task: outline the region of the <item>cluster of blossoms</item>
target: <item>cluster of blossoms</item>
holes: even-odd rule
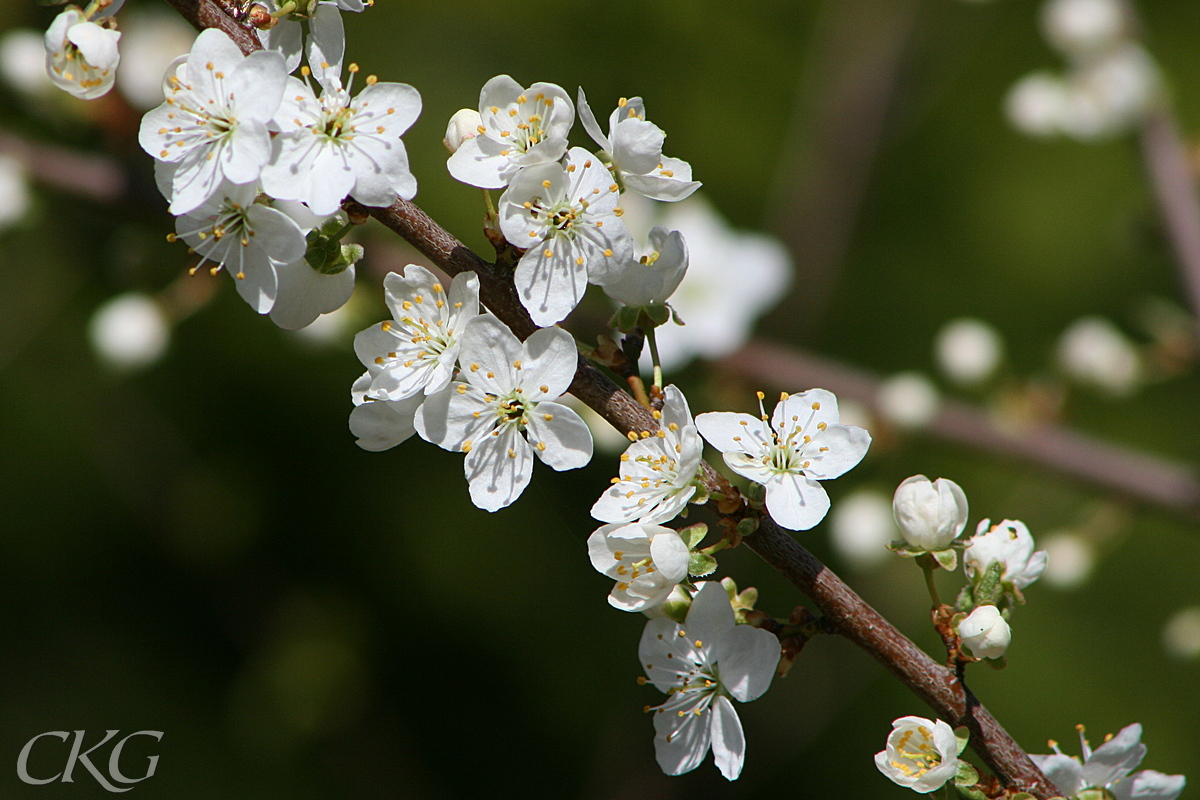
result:
[[[1020,130],[1033,136],[1066,135],[1081,140],[1092,140],[1126,131],[1142,118],[1162,90],[1157,65],[1137,40],[1128,8],[1119,0],[1048,0],[1042,11],[1042,27],[1045,38],[1067,61],[1068,68],[1062,76],[1041,70],[1026,76],[1012,88],[1006,102],[1007,114],[1013,125]]]
[[[198,36],[189,54],[176,60],[164,80],[165,103],[145,114],[138,137],[143,149],[155,158],[158,183],[177,219],[176,232],[215,271],[224,268],[235,280],[238,291],[257,313],[268,314],[281,328],[298,329],[346,303],[354,287],[354,264],[362,255],[361,247],[339,244],[349,227],[338,209],[347,195],[368,206],[389,206],[399,197],[410,199],[417,190],[400,136],[413,124],[421,110],[421,99],[413,87],[366,77],[362,90],[354,93],[355,64],[348,65],[349,78],[343,86],[344,35],[338,5],[319,2],[311,9],[301,79],[288,74],[299,66],[297,58],[273,49],[246,55],[222,32],[210,29]]]
[[[815,633],[791,618],[785,624],[753,609],[757,591],[738,592],[732,580],[696,581],[717,571],[714,554],[755,531],[757,513],[794,532],[812,529],[827,515],[831,502],[821,482],[839,477],[864,459],[872,439],[863,428],[842,423],[835,395],[821,388],[782,396],[769,416],[758,393],[759,415],[715,411],[694,416],[681,389],[664,383],[653,331],[675,316],[668,302],[689,269],[689,249],[681,231],[655,225],[640,247],[623,221],[623,191],[662,203],[685,200],[698,188],[688,163],[663,155],[664,132],[648,121],[641,98],[621,99],[603,131],[580,89],[577,104],[555,83],[520,84],[503,74],[484,85],[478,109],[456,113],[446,132],[449,173],[466,184],[502,192],[487,226],[517,251],[514,287],[538,329],[523,341],[481,304],[479,276],[466,271],[448,282],[415,263],[383,281],[391,318],[358,333],[353,348],[366,370],[353,384],[349,427],[364,450],[384,451],[416,436],[463,455],[471,501],[489,512],[513,505],[530,482],[535,457],[558,471],[584,467],[594,452],[586,422],[563,401],[577,371],[580,350],[571,334],[555,325],[573,312],[592,283],[620,305],[612,327],[648,338],[655,372],[651,392],[642,398],[658,425],[631,433],[616,476],[591,508],[599,526],[586,542],[592,566],[613,581],[609,605],[648,616],[637,652],[648,681],[668,697],[652,710],[657,761],[670,776],[696,769],[710,751],[722,776],[734,781],[744,767],[745,737],[732,702],[758,699],[791,663],[786,642]],[[285,328],[301,328],[348,300],[361,247],[340,243],[351,225],[340,209],[347,196],[366,206],[388,206],[417,192],[401,137],[421,112],[421,98],[411,86],[369,78],[355,94],[356,65],[343,66],[345,44],[340,11],[364,11],[363,0],[270,0],[249,10],[260,18],[263,50],[247,56],[222,32],[208,29],[169,68],[162,84],[167,100],[144,116],[138,140],[155,161],[158,184],[177,220],[176,234],[217,271],[225,268],[250,306]],[[1048,563],[1022,522],[984,520],[964,539],[969,504],[957,483],[917,475],[898,486],[892,508],[904,539],[889,546],[926,569],[956,570],[960,553],[968,582],[953,609],[939,603],[930,578],[936,618],[943,610],[961,662],[1002,659],[1011,639],[1010,614]],[[97,0],[85,10],[68,8],[45,35],[50,78],[79,97],[97,97],[111,87],[118,56],[114,14],[122,0]],[[1084,740],[1082,763],[1056,751],[1038,762],[1065,795],[1099,789],[1112,797],[1175,800],[1184,778],[1135,768],[1144,754],[1137,725],[1093,751]],[[876,766],[896,783],[927,794],[952,781],[967,792],[979,782],[976,771],[960,759],[967,737],[944,722],[906,716],[896,721]],[[721,453],[728,468],[749,482],[750,514],[702,550],[707,526],[667,527],[710,496],[701,458],[705,441]],[[598,151],[568,146],[576,111]]]

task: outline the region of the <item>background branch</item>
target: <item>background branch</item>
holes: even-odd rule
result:
[[[839,632],[871,654],[944,718],[955,725],[964,724],[972,730],[972,747],[1007,788],[1027,791],[1044,800],[1057,793],[1016,742],[960,685],[950,683],[951,676],[853,592],[850,588],[786,532],[764,517],[759,531],[746,539],[747,545],[810,597],[825,614],[838,623]],[[373,216],[402,237],[449,275],[473,269],[480,277],[481,301],[522,339],[536,329],[516,295],[511,278],[474,253],[410,202],[399,200],[388,209],[368,209]],[[582,359],[570,391],[623,432],[657,429],[653,416],[595,367]],[[256,38],[221,11],[212,0],[166,0],[197,28],[212,27],[237,31],[234,41],[247,53],[260,48]],[[711,490],[732,494],[732,486],[706,463],[703,474]]]
[[[1048,422],[1022,426],[1003,425],[984,410],[961,400],[941,399],[937,414],[925,430],[938,438],[1025,460],[1110,490],[1134,500],[1153,503],[1192,517],[1200,515],[1200,483],[1189,468],[1134,450],[1111,444]],[[881,378],[865,370],[764,342],[752,342],[720,364],[721,368],[772,388],[789,390],[799,386],[819,386],[842,396],[852,398],[877,411]]]

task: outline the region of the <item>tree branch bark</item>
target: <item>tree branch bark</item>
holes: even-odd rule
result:
[[[973,748],[1007,788],[1029,792],[1043,800],[1058,794],[1015,741],[948,673],[872,608],[788,534],[764,516],[759,530],[744,541],[761,557],[787,577],[838,625],[839,632],[866,650],[951,724],[970,727]],[[510,277],[474,253],[409,201],[399,200],[389,208],[370,208],[369,212],[451,276],[471,269],[479,276],[482,302],[523,340],[536,329],[517,296]],[[582,358],[570,391],[624,433],[658,428],[653,416],[598,369]],[[240,33],[234,40],[247,53],[259,48],[257,39],[220,10],[214,0],[166,0],[197,28],[215,27]],[[731,495],[733,487],[706,463],[703,472],[711,490]]]

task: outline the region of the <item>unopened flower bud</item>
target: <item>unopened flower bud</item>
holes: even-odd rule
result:
[[[968,504],[963,490],[953,481],[942,478],[932,482],[922,474],[907,478],[897,489],[893,501],[893,510],[896,521],[906,542],[914,548],[931,552],[945,550],[964,529],[968,515]]]
[[[976,658],[998,658],[1004,655],[1011,640],[1011,628],[995,605],[983,605],[978,607],[959,623],[957,627],[963,646]]]
[[[260,4],[256,3],[251,5],[247,13],[247,20],[256,28],[260,30],[269,30],[274,27],[278,23],[278,19],[273,16],[268,9]]]
[[[479,133],[479,129],[482,125],[482,119],[479,111],[464,108],[455,113],[450,119],[443,142],[448,151],[452,154],[456,152],[464,141],[476,137]]]

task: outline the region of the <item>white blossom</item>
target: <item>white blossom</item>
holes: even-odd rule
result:
[[[893,497],[893,510],[897,524],[905,541],[914,549],[930,552],[945,550],[965,528],[968,516],[968,503],[964,492],[955,482],[942,478],[932,482],[922,474],[905,479],[898,487]]]
[[[983,382],[993,374],[1000,362],[1003,354],[1003,342],[995,328],[981,320],[970,318],[958,318],[945,324],[938,333],[935,340],[935,354],[939,365],[944,374],[957,383],[970,386]]]
[[[528,167],[520,171],[499,200],[500,227],[508,241],[527,250],[518,263],[514,278],[519,297],[535,323],[541,326],[551,325],[565,318],[580,302],[588,282],[602,284],[615,278],[620,267],[632,258],[632,237],[615,212],[619,191],[601,162],[582,148],[571,148],[564,164],[554,163]],[[482,136],[463,144],[460,153]]]
[[[357,66],[350,65],[350,83],[343,89],[340,78],[340,53],[321,55],[310,43],[310,65],[320,58],[335,58],[339,61],[321,61],[326,70],[314,65],[313,72],[323,90],[319,100],[310,84],[290,77],[274,125],[281,132],[274,138],[271,164],[262,171],[263,188],[274,197],[305,202],[316,214],[333,214],[348,194],[366,206],[389,207],[398,197],[411,200],[418,187],[409,167],[406,149],[400,138],[421,113],[421,99],[417,91],[407,84],[378,82],[373,75],[366,78],[367,86],[355,96],[350,95]]]
[[[993,527],[988,518],[978,524],[976,533],[968,542],[963,554],[964,571],[972,579],[980,578],[993,561],[1004,565],[1001,582],[1018,590],[1023,589],[1039,578],[1046,568],[1047,554],[1044,550],[1034,552],[1034,540],[1023,522],[1011,520],[1004,520]]]
[[[391,272],[384,279],[385,298],[394,318],[361,331],[355,338],[355,352],[373,378],[367,395],[373,399],[398,400],[416,394],[432,394],[445,388],[452,378],[459,353],[459,343],[467,322],[479,314],[479,282],[474,272],[461,273],[452,280],[448,292],[430,271],[419,265],[409,264],[403,276]]]
[[[655,226],[649,233],[646,247],[638,250],[630,260],[619,267],[615,275],[602,285],[603,291],[612,299],[627,306],[635,307],[666,303],[683,279],[688,267],[689,256],[686,243],[679,231],[669,231],[661,226]]]
[[[979,606],[957,624],[957,630],[963,644],[970,654],[978,658],[998,658],[1004,655],[1011,640],[1011,628],[995,605],[986,604]]]
[[[697,429],[709,443],[722,452],[727,465],[736,473],[765,486],[767,511],[779,525],[792,530],[807,530],[819,523],[829,509],[829,497],[818,481],[836,478],[857,464],[867,452],[871,439],[865,429],[840,424],[836,396],[824,389],[814,389],[795,395],[782,394],[769,424],[764,412],[759,419],[746,414],[729,412],[708,412],[696,417]]]
[[[176,165],[172,174],[169,211],[177,215],[192,211],[216,194],[224,179],[239,185],[255,182],[271,156],[271,140],[267,125],[279,107],[287,77],[281,55],[260,51],[245,57],[227,35],[216,29],[207,29],[196,38],[191,51],[166,77],[168,92],[166,102],[144,115],[138,139],[143,149],[158,160]]]
[[[603,150],[602,157],[611,162],[613,171],[625,188],[652,199],[671,202],[686,199],[702,185],[692,180],[691,164],[681,160],[664,156],[662,150],[665,135],[662,130],[645,119],[645,110],[642,98],[621,98],[609,119],[609,132],[607,137],[602,131],[581,87],[577,96],[580,119],[589,135]]]
[[[609,595],[609,604],[621,610],[639,612],[661,604],[680,582],[687,577],[690,549],[676,530],[654,524],[636,523],[630,524],[616,523],[601,526],[588,539],[589,554],[593,568],[617,582]]]
[[[207,262],[215,262],[214,273],[222,266],[234,279],[238,292],[258,314],[267,314],[275,306],[279,291],[278,269],[284,265],[303,259],[306,249],[305,235],[289,215],[258,201],[257,184],[236,184],[224,181],[213,197],[191,212],[176,218],[176,233],[204,259],[195,269]],[[176,165],[165,165],[159,169],[160,182],[169,184]]]
[[[1136,723],[1124,728],[1093,751],[1085,737],[1083,726],[1077,726],[1080,735],[1082,759],[1063,754],[1055,742],[1050,742],[1055,754],[1029,756],[1064,796],[1073,796],[1088,788],[1107,789],[1116,800],[1175,800],[1187,784],[1183,775],[1170,776],[1150,770],[1132,772],[1144,759],[1147,749],[1141,742],[1142,726]]]
[[[513,503],[530,481],[534,454],[556,471],[583,467],[592,456],[592,440],[586,425],[575,412],[556,401],[572,382],[579,358],[572,335],[559,328],[540,329],[522,343],[500,321],[489,315],[480,315],[468,323],[460,341],[461,381],[454,381],[443,391],[426,397],[415,418],[416,431],[425,439],[448,450],[466,453],[464,468],[474,504],[492,512]]]
[[[450,157],[446,166],[453,177],[469,185],[487,189],[496,189],[505,187],[521,169],[558,162],[567,150],[567,137],[574,120],[574,108],[569,97],[561,87],[548,83],[535,83],[526,90],[508,75],[499,75],[489,80],[481,90],[479,108],[481,122],[476,129],[479,135],[465,141]]]
[[[45,34],[46,68],[51,80],[60,88],[79,98],[92,99],[106,94],[113,86],[120,57],[118,42],[121,36],[120,32],[88,19],[78,7],[70,6],[58,15]]]
[[[663,704],[654,708],[655,746],[657,761],[667,775],[678,775],[696,769],[711,748],[715,762],[724,777],[732,781],[740,775],[745,755],[745,741],[741,725],[730,698],[746,703],[759,697],[768,689],[780,657],[780,644],[772,633],[747,625],[737,625],[726,588],[715,582],[703,582],[694,598],[683,626],[663,616],[649,620],[639,643],[639,657],[650,682],[669,697]]]
[[[931,793],[953,779],[958,769],[958,743],[953,730],[946,722],[913,716],[907,716],[895,720],[885,750],[875,754],[875,764],[883,774],[897,784],[925,794]]]
[[[593,517],[604,522],[623,523],[638,521],[648,523],[664,523],[674,518],[684,509],[696,490],[695,479],[701,461],[703,445],[682,392],[672,384],[664,389],[665,400],[662,411],[656,412],[661,426],[657,432],[633,442],[621,456],[620,475],[594,505],[591,511]]]

